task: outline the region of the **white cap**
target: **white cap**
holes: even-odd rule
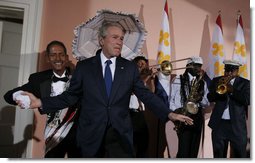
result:
[[[203,64],[203,61],[201,57],[193,56],[192,58],[191,56],[189,60],[188,58],[187,64],[194,63],[199,64]]]
[[[238,61],[236,60],[225,60],[222,62],[226,65],[238,66],[238,67],[243,65]]]

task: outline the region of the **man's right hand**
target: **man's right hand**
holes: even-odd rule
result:
[[[31,102],[30,103],[30,109],[34,109],[38,108],[42,106],[41,101],[40,99],[36,97],[31,93],[25,91],[20,94],[25,95],[27,95],[29,98]],[[17,100],[16,102],[18,105],[19,106],[22,108],[22,104],[21,101]]]
[[[171,112],[170,114],[169,112],[168,118],[172,121],[178,121],[183,122],[187,125],[193,125],[193,119],[190,118],[190,117],[180,114],[176,114],[178,113]]]

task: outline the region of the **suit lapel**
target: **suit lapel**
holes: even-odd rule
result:
[[[234,82],[233,85],[233,86],[237,87],[240,79],[239,77],[236,77]]]
[[[52,83],[51,77],[53,74],[50,76],[49,76],[48,80],[46,80],[40,84],[40,89],[41,97],[49,97],[51,93],[51,81]]]
[[[123,79],[124,81],[124,76],[123,78],[124,74],[125,68],[124,64],[120,58],[118,56],[116,60],[116,65],[114,79],[112,86],[110,98],[110,102],[111,104],[114,98],[117,94],[117,90],[120,89],[119,87],[122,82]]]
[[[100,56],[101,50],[97,52],[96,56],[92,62],[95,62],[93,63],[93,67],[92,69],[95,80],[95,83],[97,87],[101,93],[103,99],[107,102],[108,102],[108,98],[105,86],[105,84],[102,71],[101,61]]]

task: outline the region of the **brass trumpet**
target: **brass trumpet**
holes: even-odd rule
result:
[[[152,67],[159,66],[159,68],[157,70],[161,72],[165,75],[168,76],[170,75],[172,71],[182,69],[193,68],[193,66],[190,66],[178,68],[173,69],[172,64],[173,62],[177,62],[190,59],[191,58],[183,58],[185,59],[181,59],[172,61],[163,60],[161,64],[158,64],[150,66],[148,67]]]
[[[221,95],[227,93],[228,91],[228,86],[229,88],[228,84],[231,80],[232,79],[234,78],[231,76],[225,76],[221,78],[220,78],[218,82],[217,89],[216,87],[216,92]]]

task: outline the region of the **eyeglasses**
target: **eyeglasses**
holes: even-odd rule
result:
[[[225,65],[224,69],[226,73],[227,72],[232,72],[239,69],[239,67],[238,66],[230,65]]]

